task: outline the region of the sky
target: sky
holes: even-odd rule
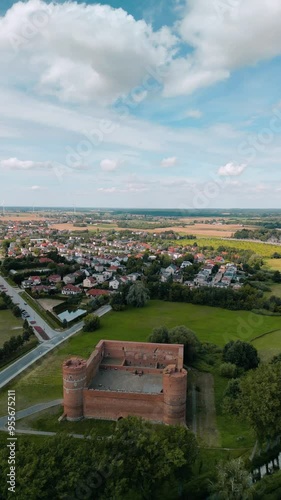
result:
[[[153,0],[99,2],[75,2],[32,0],[19,2],[1,0],[0,12],[0,206],[58,206],[201,209],[212,208],[280,208],[281,188],[281,32],[280,28],[281,0]]]

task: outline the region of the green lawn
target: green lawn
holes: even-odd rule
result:
[[[26,428],[30,428],[37,430],[51,432],[62,432],[80,434],[89,434],[94,431],[101,436],[107,436],[114,432],[116,425],[115,421],[98,420],[92,419],[87,419],[80,421],[78,427],[76,422],[69,422],[65,420],[59,422],[58,419],[63,413],[63,407],[54,407],[22,419],[17,422],[17,426],[22,429]]]
[[[214,343],[221,346],[233,339],[240,338],[244,341],[248,341],[263,333],[276,329],[280,329],[280,317],[259,316],[245,311],[228,311],[223,309],[199,306],[188,304],[152,301],[145,309],[133,309],[118,313],[112,312],[103,317],[101,330],[91,333],[81,333],[73,337],[39,363],[33,366],[16,381],[11,383],[10,387],[15,388],[17,392],[17,409],[22,409],[38,402],[48,401],[62,397],[62,384],[61,369],[62,363],[68,356],[77,355],[88,357],[100,339],[145,341],[153,328],[163,324],[171,327],[184,324],[195,331],[201,341]],[[6,394],[0,396],[0,416],[6,413]],[[270,348],[270,339],[265,338],[265,343]]]
[[[262,361],[268,361],[274,356],[281,352],[281,330],[274,332],[253,341],[253,344],[259,352],[260,358],[261,356]]]
[[[281,283],[271,284],[271,283],[267,285],[269,286],[271,290],[270,292],[266,292],[264,293],[265,297],[269,297],[273,295],[277,297],[281,298]]]
[[[5,341],[9,340],[13,336],[21,335],[23,330],[22,331],[23,320],[15,317],[10,310],[0,310],[0,347],[2,347]]]

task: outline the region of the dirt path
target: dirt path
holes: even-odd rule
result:
[[[214,380],[212,374],[201,372],[193,369],[189,370],[188,379],[189,377],[188,389],[189,393],[188,395],[187,420],[190,427],[197,436],[200,439],[209,447],[219,447],[221,443],[219,432],[217,428],[216,417],[216,413],[214,393]]]

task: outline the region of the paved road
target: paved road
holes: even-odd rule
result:
[[[12,287],[1,275],[0,278],[0,285],[4,285],[4,286],[7,291],[6,293],[11,297],[13,302],[19,305],[20,308],[28,312],[29,316],[28,321],[36,321],[36,325],[41,327],[47,334],[50,339],[57,336],[58,332],[63,330],[56,330],[49,326],[41,316],[35,311],[33,309],[30,305],[28,305],[19,293],[23,291],[22,289]],[[75,332],[80,330],[83,325],[83,321],[74,325],[65,332]],[[37,335],[39,341],[42,341],[42,339],[35,330],[35,335]]]
[[[47,409],[51,408],[55,406],[62,405],[63,401],[63,399],[58,399],[51,401],[37,404],[22,410],[18,411],[15,415],[16,421],[18,420],[29,416],[44,410]],[[5,416],[0,418],[0,430],[6,430],[5,427],[7,424],[7,416]]]
[[[37,325],[44,329],[50,338],[49,340],[43,342],[31,351],[0,372],[0,389],[6,385],[18,375],[56,347],[75,334],[83,327],[83,321],[76,324],[67,330],[60,332],[53,329],[29,306],[24,304],[24,300],[20,297],[19,292],[21,290],[11,287],[0,275],[0,284],[4,284],[8,294],[11,296],[14,303],[18,303],[20,308],[25,309],[30,315],[29,321],[36,321]],[[94,313],[100,317],[107,313],[111,310],[111,306],[107,305],[98,309],[98,310]]]
[[[38,404],[17,412],[15,415],[16,421],[47,409],[57,406],[62,405],[64,399],[54,400],[49,402],[43,403]],[[44,431],[39,431],[28,429],[21,429],[16,427],[16,434],[40,435],[47,436],[54,436],[58,433],[54,432]],[[7,416],[0,418],[0,431],[8,432],[7,426],[8,418]],[[86,438],[84,434],[75,434],[70,434],[70,436],[82,439]]]

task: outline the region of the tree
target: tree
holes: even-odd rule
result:
[[[161,326],[157,328],[154,328],[151,334],[148,339],[149,342],[154,343],[170,343],[169,332],[166,326]]]
[[[85,317],[84,322],[83,331],[87,332],[91,332],[96,330],[100,328],[100,318],[97,316],[93,314],[90,314]]]
[[[234,415],[239,415],[239,398],[241,394],[240,384],[238,379],[233,379],[228,382],[228,383],[227,387],[224,393],[223,404],[223,410],[227,413]]]
[[[234,459],[227,462],[220,462],[217,468],[217,478],[216,482],[211,484],[211,491],[216,494],[212,498],[219,500],[249,500],[252,498],[252,494],[250,490],[251,486],[251,476],[244,466],[242,459],[238,458],[239,459]]]
[[[272,278],[275,283],[281,283],[281,275],[280,270],[279,272],[278,270],[274,272],[273,277],[274,278]]]
[[[274,364],[268,364],[262,365],[255,370],[249,372],[240,382],[240,387],[241,393],[239,397],[239,402],[240,414],[249,421],[251,425],[254,429],[259,439],[276,437],[281,431],[281,362]]]
[[[185,362],[189,363],[194,360],[198,351],[200,347],[200,343],[195,333],[191,330],[182,325],[183,326],[179,326],[172,328],[169,332],[169,337],[170,343],[175,344],[184,344],[184,356]]]
[[[128,305],[132,305],[134,307],[139,307],[137,308],[143,307],[146,305],[150,297],[149,298],[149,293],[147,289],[145,287],[142,282],[137,282],[130,286],[130,288],[128,294],[126,298],[126,301]]]
[[[129,417],[120,421],[116,430],[109,440],[103,440],[106,448],[106,458],[113,457],[111,475],[106,483],[105,498],[127,499],[148,500],[159,497],[158,492],[165,482],[167,487],[180,487],[182,482],[188,474],[197,456],[198,452],[195,436],[185,427],[161,426],[154,426],[135,417]],[[167,498],[176,498],[171,496]]]
[[[12,313],[13,313],[15,317],[20,317],[21,315],[21,309],[16,305],[12,307]]]
[[[281,353],[279,354],[274,356],[270,362],[270,363],[274,364],[279,363],[281,363]]]
[[[255,347],[248,343],[239,340],[237,341],[231,341],[225,345],[223,352],[223,360],[229,363],[232,363],[246,370],[252,369],[257,367],[259,363],[259,359],[257,351]]]
[[[220,375],[223,377],[233,379],[231,378],[236,378],[238,375],[238,368],[235,364],[229,363],[224,363],[220,365]]]
[[[121,311],[125,309],[125,303],[124,298],[122,293],[118,292],[113,294],[110,300],[110,304],[113,310],[116,311]]]

